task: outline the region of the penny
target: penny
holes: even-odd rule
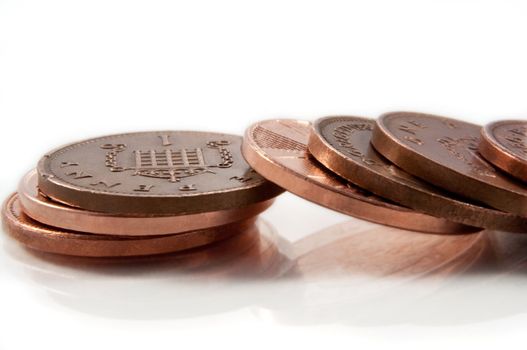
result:
[[[242,137],[219,133],[176,131],[158,131],[121,134],[96,138],[64,146],[45,155],[38,164],[39,188],[44,194],[61,203],[88,210],[120,214],[187,214],[239,208],[275,197],[283,191],[267,181],[248,166],[240,152]]]
[[[229,237],[242,232],[252,225],[255,219],[250,219],[246,221],[205,230],[200,230],[172,235],[136,237],[101,235],[81,233],[47,226],[32,219],[23,213],[17,194],[13,194],[5,201],[2,213],[2,219],[5,231],[15,239],[31,249],[52,253],[68,255],[92,257],[117,257],[151,255],[175,252],[209,244]]]
[[[442,233],[449,233],[471,231],[475,228],[453,223],[449,221],[414,211],[389,202],[363,190],[346,181],[339,178],[327,170],[313,159],[307,151],[307,144],[311,128],[309,122],[296,120],[269,120],[256,123],[247,129],[242,148],[243,154],[250,165],[263,176],[287,190],[299,196],[316,203],[339,212],[377,223],[419,231]]]
[[[446,190],[486,204],[497,209],[523,216],[527,216],[527,186],[516,180],[500,172],[478,154],[478,146],[480,139],[480,126],[458,120],[432,115],[407,112],[386,113],[378,119],[372,138],[372,145],[388,159],[406,171]]]
[[[341,116],[322,118],[314,123],[313,132],[309,140],[309,149],[313,156],[329,169],[351,182],[376,194],[418,211],[468,225],[514,232],[527,232],[527,218],[478,205],[457,198],[440,189],[412,176],[400,169],[383,157],[371,147],[370,141],[375,124],[374,120],[366,118]]]
[[[37,186],[37,174],[35,169],[26,175],[21,181],[18,188],[18,196],[25,213],[33,219],[44,224],[70,230],[100,234],[137,236],[172,234],[209,228],[247,219],[256,216],[269,207],[275,199],[270,199],[241,208],[174,216],[160,216],[146,215],[124,216],[85,210],[64,205],[48,198],[40,193]]]
[[[478,150],[485,159],[497,167],[520,180],[527,181],[527,121],[513,120],[508,120],[490,123],[481,129],[481,137]]]

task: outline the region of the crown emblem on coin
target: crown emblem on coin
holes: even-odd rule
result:
[[[106,144],[100,145],[102,149],[108,150],[105,159],[105,165],[110,171],[114,172],[133,171],[133,175],[157,178],[167,179],[171,182],[179,182],[181,179],[198,175],[205,173],[214,173],[213,168],[228,168],[232,166],[233,162],[233,156],[227,146],[231,144],[229,141],[222,140],[218,141],[210,141],[206,143],[206,147],[210,149],[216,149],[218,152],[218,162],[208,162],[201,147],[192,148],[168,149],[156,150],[158,149],[133,150],[135,165],[126,167],[118,164],[118,154],[126,150],[126,144]]]

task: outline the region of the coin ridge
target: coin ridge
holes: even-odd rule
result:
[[[440,216],[462,224],[474,226],[485,226],[486,228],[507,230],[507,231],[520,233],[527,232],[527,218],[506,212],[493,209],[462,201],[452,197],[446,196],[440,193],[426,192],[426,189],[417,189],[380,175],[375,176],[382,177],[384,181],[388,181],[405,190],[413,198],[417,198],[416,193],[421,199],[420,201],[426,203],[431,200],[439,200],[443,202],[450,201],[449,207],[455,206],[457,213],[461,210],[469,215],[460,215],[458,214],[447,217],[443,214],[444,208],[440,209],[442,214],[434,214],[431,209],[426,208],[427,215]],[[322,160],[320,147],[323,145],[323,151],[333,157],[339,158],[351,163],[349,166],[353,167],[354,171],[361,171],[365,177],[375,171],[371,170],[364,170],[362,166],[355,165],[353,160],[330,144],[321,134],[322,123],[328,123],[332,120],[337,121],[350,121],[350,119],[361,120],[375,125],[375,120],[368,118],[352,116],[329,116],[318,119],[313,125],[313,132],[311,135],[309,145],[310,152],[324,165],[344,178],[348,177],[342,169],[336,169],[334,162]],[[424,212],[422,207],[415,206],[409,199],[407,200],[399,196],[391,195],[386,191],[379,191],[379,187],[366,188],[366,189],[383,197],[387,197],[395,202],[412,207],[417,211]],[[478,222],[472,219],[477,213],[480,218]],[[485,216],[488,215],[494,215],[492,220]],[[355,183],[356,180],[349,178],[350,182]],[[416,181],[423,182],[418,177]],[[432,185],[426,184],[428,186],[434,188]],[[424,196],[430,197],[427,200]]]
[[[500,210],[527,217],[527,189],[520,185],[517,180],[506,178],[517,188],[506,189],[467,175],[463,172],[422,155],[398,139],[386,126],[388,119],[403,115],[423,117],[465,125],[471,128],[482,128],[476,124],[442,116],[424,113],[401,111],[383,113],[377,120],[373,130],[371,142],[375,149],[392,162],[406,171],[422,179],[425,170],[428,177],[433,177],[434,185],[443,187],[447,182],[434,175],[439,171],[449,175],[441,178],[454,177],[462,181],[458,181],[459,185],[455,185],[455,181],[450,181],[449,191],[457,193],[462,196],[481,202]],[[413,164],[427,164],[427,167],[421,167],[420,171],[424,171],[420,175],[413,171],[407,171],[407,169],[413,169]],[[495,198],[497,194],[510,199],[498,201]],[[519,205],[508,205],[512,196]],[[486,162],[491,169],[497,169],[483,159],[482,162]],[[455,191],[451,186],[457,186]],[[516,209],[523,206],[523,210]],[[486,191],[481,191],[482,187]]]
[[[394,203],[386,202],[381,196],[382,201],[372,198],[351,193],[349,195],[340,191],[336,192],[332,187],[318,182],[314,183],[310,180],[305,180],[313,186],[320,187],[323,192],[330,191],[331,195],[339,197],[349,201],[361,202],[368,206],[370,210],[389,210],[399,214],[414,215],[419,217],[420,221],[427,220],[433,220],[436,222],[428,223],[435,228],[422,229],[421,227],[397,224],[384,221],[382,219],[357,213],[351,213],[330,205],[325,201],[317,201],[312,199],[296,186],[286,187],[287,190],[301,197],[314,203],[338,212],[372,222],[399,228],[416,231],[440,234],[448,233],[453,234],[459,233],[474,232],[479,229],[424,213]],[[261,146],[256,143],[251,134],[257,126],[272,122],[298,122],[308,127],[312,124],[304,120],[287,119],[269,119],[254,124],[247,128],[242,146],[242,152],[246,158],[249,164],[255,164],[259,158],[263,158],[272,165],[273,170],[265,171],[252,166],[264,176],[268,176],[271,181],[275,180],[273,175],[269,176],[269,173],[284,172],[291,174],[294,179],[288,182],[293,183],[302,177],[300,174],[279,163],[271,158],[264,152],[259,152],[253,149],[255,147],[263,151]],[[338,177],[320,164],[315,164],[326,172],[334,176]],[[279,149],[282,151],[291,152],[290,150]],[[308,148],[306,143],[306,153]],[[277,183],[283,186],[283,183]],[[378,196],[372,193],[373,196]]]

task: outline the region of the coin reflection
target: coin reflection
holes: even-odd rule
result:
[[[289,273],[309,278],[317,278],[343,275],[350,277],[357,275],[365,275],[377,277],[394,276],[426,276],[458,273],[482,267],[488,263],[492,256],[486,231],[469,234],[442,235],[417,233],[394,228],[379,226],[369,226],[365,228],[358,221],[349,221],[325,229],[301,240],[295,244],[295,268]]]

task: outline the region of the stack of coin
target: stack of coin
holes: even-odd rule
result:
[[[242,149],[247,162],[264,177],[287,190],[316,203],[346,214],[381,224],[417,231],[433,233],[460,233],[473,232],[483,228],[522,233],[527,231],[527,183],[523,182],[527,177],[527,121],[511,121],[495,123],[484,128],[461,121],[437,116],[407,112],[382,114],[377,120],[350,116],[325,117],[312,123],[300,120],[269,120],[256,123],[247,129]]]
[[[203,132],[164,131],[122,134],[101,137],[75,143],[53,150],[41,159],[36,169],[28,173],[21,181],[17,192],[7,199],[3,208],[3,223],[6,230],[12,237],[29,247],[41,251],[77,256],[104,257],[140,256],[169,253],[197,247],[222,240],[237,234],[251,231],[257,216],[271,205],[273,201],[283,190],[260,176],[244,161],[240,149],[243,138],[233,135]]]

